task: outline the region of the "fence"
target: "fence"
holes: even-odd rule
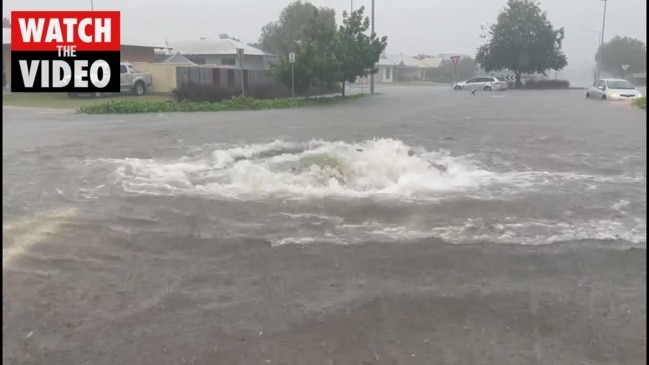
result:
[[[217,67],[209,65],[191,66],[184,65],[182,66],[176,66],[176,86],[185,86],[189,84],[212,85],[217,85],[225,88],[241,90],[241,70],[237,68],[231,68]],[[247,89],[251,87],[266,85],[275,85],[277,82],[271,78],[265,70],[244,70],[243,71],[244,88]]]

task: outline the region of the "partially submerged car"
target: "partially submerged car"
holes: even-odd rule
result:
[[[587,98],[606,100],[633,100],[642,97],[641,92],[629,81],[622,79],[599,79],[587,90],[586,97]]]

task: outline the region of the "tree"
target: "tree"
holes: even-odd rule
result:
[[[219,34],[219,39],[230,39],[239,42],[241,42],[240,39],[233,37],[230,36],[226,33],[221,33],[223,34]]]
[[[335,23],[331,23],[330,13],[328,9],[316,9],[312,15],[311,22],[303,27],[301,37],[296,43],[293,51],[296,55],[296,61],[293,68],[296,92],[300,94],[307,93],[310,86],[317,83],[329,88],[335,83],[339,65],[333,54],[334,42],[336,38],[336,30]],[[271,67],[271,73],[285,85],[290,87],[292,82],[292,70],[288,58],[288,53],[280,56],[279,62]]]
[[[6,17],[3,17],[3,22],[2,27],[5,28],[11,28],[10,21],[10,19]]]
[[[476,62],[473,58],[467,57],[461,57],[456,66],[451,60],[445,60],[440,64],[439,71],[439,81],[446,82],[453,82],[455,78],[455,71],[457,66],[457,81],[461,81],[473,78],[476,66]]]
[[[267,52],[272,53],[281,57],[286,57],[289,52],[295,52],[297,47],[297,42],[303,38],[305,29],[318,18],[317,22],[322,26],[330,27],[335,29],[336,25],[335,18],[335,10],[327,8],[321,8],[319,9],[309,2],[295,1],[284,8],[281,13],[278,21],[272,22],[265,25],[262,29],[258,44],[259,48]]]
[[[363,77],[376,72],[375,66],[387,45],[387,37],[385,36],[378,38],[375,32],[370,35],[366,34],[370,24],[369,18],[363,17],[364,7],[360,7],[359,9],[352,12],[348,16],[347,12],[343,12],[343,23],[338,30],[334,47],[334,53],[340,65],[339,73],[337,73],[338,81],[342,82],[342,96],[345,97],[345,82],[351,82],[355,81],[357,77]]]
[[[602,46],[602,62],[601,69],[615,76],[624,77],[626,73],[639,72],[644,72],[646,69],[646,45],[640,40],[628,37],[616,36]],[[629,65],[627,72],[622,69],[622,65]],[[595,55],[595,59],[599,60],[600,49]]]
[[[490,27],[491,39],[477,50],[476,60],[486,72],[508,69],[515,73],[517,87],[521,86],[520,78],[522,73],[540,73],[544,75],[547,70],[562,70],[567,64],[567,60],[561,48],[565,33],[563,28],[555,30],[545,14],[534,0],[526,1],[508,0],[506,7],[499,15],[496,23]]]

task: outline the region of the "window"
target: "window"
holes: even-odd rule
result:
[[[473,83],[478,82],[478,79],[476,78],[472,79],[471,79],[466,82],[467,83]]]
[[[235,66],[236,64],[236,59],[234,58],[226,58],[228,59],[223,59],[221,60],[221,64],[224,65]]]
[[[385,77],[386,79],[390,79],[390,74],[391,68],[389,67],[388,66],[385,70]]]
[[[124,74],[127,73],[127,66],[125,65],[120,65],[120,74]]]
[[[635,86],[628,81],[624,80],[610,80],[606,82],[608,87],[608,88],[615,89],[635,89]]]

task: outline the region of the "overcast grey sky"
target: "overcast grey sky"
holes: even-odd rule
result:
[[[118,10],[122,12],[123,32],[133,32],[175,40],[195,39],[202,36],[215,37],[221,33],[227,33],[247,43],[256,41],[263,25],[278,18],[281,9],[292,1],[285,0],[94,0],[95,10]],[[494,22],[507,0],[376,0],[376,32],[388,36],[388,53],[426,54],[455,53],[475,54],[475,49],[484,41],[479,38],[481,24]],[[599,41],[597,33],[584,31],[583,29],[600,30],[602,24],[603,0],[542,0],[541,5],[555,27],[566,27],[564,46],[570,66],[577,67],[591,63]],[[615,35],[630,36],[646,42],[646,4],[644,0],[609,0],[608,5],[605,38],[609,39]],[[4,17],[12,10],[46,10],[89,9],[91,0],[3,0]],[[352,0],[312,0],[313,5],[334,8],[340,20],[341,11],[350,9]],[[370,0],[353,0],[354,7],[366,6],[369,15]]]

